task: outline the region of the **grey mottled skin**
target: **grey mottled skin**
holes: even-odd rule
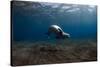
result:
[[[64,32],[59,26],[55,25],[51,25],[48,30],[47,34],[49,37],[52,33],[55,34],[57,39],[62,39],[69,38],[71,36],[69,34]]]

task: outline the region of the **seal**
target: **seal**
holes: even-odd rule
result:
[[[57,36],[54,38],[59,39],[63,39],[71,37],[70,36],[70,34],[66,33],[57,25],[52,25],[48,28],[48,32],[46,33],[49,37],[52,33],[53,34]]]

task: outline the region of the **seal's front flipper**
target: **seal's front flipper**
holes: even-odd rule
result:
[[[60,39],[60,36],[57,36],[54,38],[59,39]]]

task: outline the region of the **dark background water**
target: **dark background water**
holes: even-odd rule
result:
[[[55,24],[61,27],[63,30],[71,35],[71,39],[85,39],[83,38],[88,39],[96,39],[97,33],[97,7],[94,5],[84,5],[68,4],[62,4],[58,3],[60,4],[54,3],[47,3],[41,2],[43,3],[36,2],[32,2],[16,1],[12,1],[11,7],[12,9],[12,36],[14,41],[24,41],[29,40],[27,41],[36,40],[47,40],[47,36],[45,34],[47,31],[49,26]]]

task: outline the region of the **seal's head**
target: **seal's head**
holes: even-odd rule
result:
[[[62,38],[65,39],[66,38],[70,38],[70,34],[63,32],[62,34]]]

